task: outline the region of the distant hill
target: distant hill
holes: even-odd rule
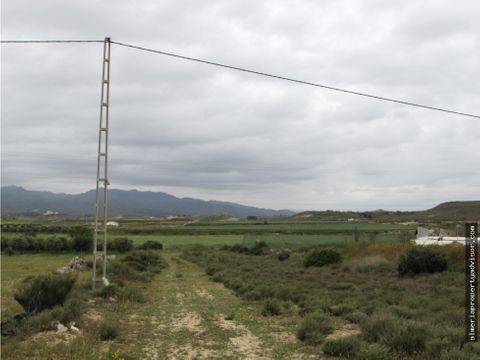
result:
[[[190,216],[202,216],[220,214],[240,217],[253,216],[267,217],[278,216],[289,216],[295,213],[288,210],[276,210],[259,208],[221,201],[207,201],[190,198],[178,198],[168,193],[144,191],[110,189],[109,194],[109,216],[167,216],[171,215]],[[95,189],[79,194],[59,194],[43,191],[31,191],[15,186],[1,187],[1,209],[3,215],[11,214],[40,213],[51,211],[69,215],[90,215],[94,213]]]
[[[396,221],[477,221],[480,219],[480,201],[453,201],[443,203],[431,209],[418,211],[390,211],[380,210],[360,212],[346,211],[334,211],[330,210],[324,211],[306,211],[292,216],[293,219],[304,220],[344,220],[348,219],[363,220]]]

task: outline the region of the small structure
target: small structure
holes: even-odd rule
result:
[[[75,256],[67,265],[63,267],[57,268],[56,272],[60,274],[63,274],[73,272],[79,272],[86,268],[87,264],[85,260],[77,256]]]
[[[119,223],[115,221],[108,221],[106,224],[106,226],[111,227],[119,227]]]
[[[438,246],[445,245],[454,244],[465,245],[465,237],[456,236],[454,237],[441,235],[430,235],[429,229],[418,227],[416,233],[416,239],[412,240],[416,245],[426,246],[431,245],[440,245]]]

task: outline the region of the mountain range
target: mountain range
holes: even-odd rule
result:
[[[169,194],[161,192],[109,189],[109,216],[190,216],[225,215],[241,217],[253,216],[268,217],[293,215],[294,212],[287,210],[274,210],[242,205],[230,202],[214,201],[208,201],[191,198],[179,198]],[[95,197],[95,190],[91,190],[84,193],[74,194],[55,193],[44,191],[32,191],[16,186],[6,186],[1,188],[1,205],[2,215],[15,214],[55,212],[67,215],[92,215],[94,211]]]

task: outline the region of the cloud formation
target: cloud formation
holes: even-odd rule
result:
[[[299,209],[423,209],[443,201],[477,199],[480,192],[480,170],[478,166],[479,120],[376,101],[208,66],[113,46],[111,95],[110,178],[113,187],[166,191],[176,195],[238,202],[263,207]],[[218,1],[84,1],[80,2],[8,0],[3,2],[2,27],[3,39],[100,39],[110,35],[112,39],[305,80],[473,113],[480,114],[480,22],[480,2],[469,0],[459,5],[450,1],[406,1],[395,3],[373,0],[349,2],[303,0],[299,1],[228,2]],[[33,189],[75,193],[94,188],[95,180],[102,44],[2,45],[2,185],[14,184]]]

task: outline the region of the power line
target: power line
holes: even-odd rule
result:
[[[422,104],[366,93],[340,88],[291,78],[258,71],[239,67],[216,62],[201,59],[153,49],[130,44],[112,41],[113,44],[138,50],[149,52],[186,60],[229,69],[281,80],[307,85],[326,89],[374,99],[405,105],[453,114],[480,119],[480,115],[471,114]]]
[[[22,44],[41,43],[101,43],[105,41],[103,40],[1,40],[0,42],[3,43],[17,43]]]
[[[239,67],[178,54],[130,44],[113,41],[111,41],[112,44],[143,51],[195,62],[224,68],[228,69],[276,79],[330,90],[374,99],[436,111],[474,118],[480,119],[480,115],[478,115],[427,105],[414,102],[401,100],[383,96],[356,91],[297,79],[287,77]],[[2,40],[1,43],[22,43],[26,44],[35,43],[101,43],[106,40]]]

